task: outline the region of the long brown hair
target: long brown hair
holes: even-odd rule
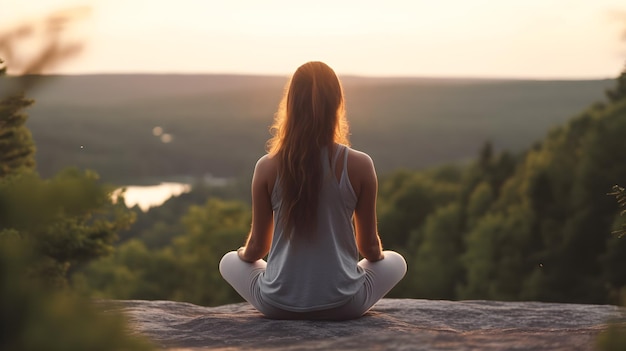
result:
[[[318,198],[322,177],[321,149],[325,147],[330,151],[335,142],[340,144],[349,145],[348,134],[348,125],[345,115],[344,98],[342,86],[334,71],[323,62],[308,62],[298,68],[289,81],[275,117],[271,130],[273,136],[268,142],[267,147],[270,155],[277,157],[279,182],[282,193],[282,219],[286,234],[289,238],[294,229],[307,232],[316,226]]]

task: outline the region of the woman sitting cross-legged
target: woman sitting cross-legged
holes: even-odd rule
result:
[[[376,210],[377,178],[373,162],[367,154],[350,148],[342,87],[334,71],[323,62],[310,62],[299,67],[290,80],[273,125],[273,137],[268,144],[268,154],[259,159],[255,168],[252,183],[252,227],[245,246],[224,255],[219,266],[222,276],[246,300],[266,317],[276,319],[316,319],[339,320],[358,318],[364,314],[402,279],[406,272],[406,262],[400,254],[392,251],[383,251],[377,228]],[[267,262],[262,259],[269,252]],[[359,262],[359,253],[364,257]]]

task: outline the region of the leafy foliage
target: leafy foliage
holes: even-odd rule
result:
[[[433,214],[428,217],[424,226],[422,244],[417,247],[415,256],[411,263],[411,275],[421,279],[413,281],[412,294],[426,298],[439,299],[453,299],[455,295],[456,284],[463,278],[464,272],[460,256],[464,248],[461,226],[461,212],[457,202],[437,208]],[[428,284],[420,283],[427,280]]]
[[[97,296],[110,298],[133,299],[163,299],[183,301],[206,305],[217,305],[241,300],[221,277],[217,269],[219,261],[224,253],[241,245],[249,229],[250,217],[250,208],[240,201],[225,201],[211,198],[202,206],[192,205],[180,221],[182,232],[172,240],[172,244],[161,248],[148,249],[141,240],[131,239],[120,246],[113,256],[92,263],[83,271],[74,277],[74,284],[94,290]]]
[[[41,281],[38,276],[32,276],[31,271],[32,263],[40,260],[40,254],[24,241],[14,236],[1,236],[0,241],[0,311],[0,322],[3,326],[0,332],[0,349],[19,351],[42,350],[60,351],[107,350],[152,350],[152,346],[142,339],[128,335],[124,318],[117,314],[104,312],[82,296],[65,290],[50,289],[49,285]]]
[[[34,170],[35,166],[35,145],[30,131],[25,124],[28,116],[22,111],[31,105],[33,101],[25,98],[23,94],[16,94],[7,96],[0,95],[0,178],[15,173],[25,170]],[[5,74],[6,68],[0,69],[0,82],[5,78]]]
[[[609,195],[613,195],[616,197],[618,204],[621,208],[626,208],[626,189],[617,185],[614,185],[612,191]],[[619,224],[614,225],[619,228],[612,232],[621,238],[626,234],[626,223],[622,223],[620,228]],[[626,215],[626,209],[621,211],[620,216]]]
[[[616,80],[616,85],[612,88],[607,90],[606,93],[608,100],[613,103],[626,99],[626,67]]]
[[[0,179],[0,235],[16,235],[32,244],[37,253],[38,262],[36,269],[39,275],[54,285],[64,285],[71,267],[111,253],[118,231],[129,226],[133,219],[133,214],[120,204],[113,204],[110,197],[111,189],[99,183],[94,172],[82,172],[75,169],[68,169],[51,179],[43,180],[33,173],[20,173]]]

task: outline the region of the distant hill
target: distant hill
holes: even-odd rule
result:
[[[29,124],[38,147],[37,156],[39,172],[48,177],[64,167],[73,165],[97,170],[105,180],[117,183],[135,183],[142,179],[211,173],[216,176],[238,176],[251,174],[256,159],[264,153],[264,145],[269,136],[268,130],[288,77],[221,75],[79,75],[75,76],[43,76],[41,87],[27,94],[37,102],[29,111]],[[371,153],[381,174],[397,168],[417,169],[443,163],[462,161],[474,157],[483,143],[489,139],[498,149],[521,151],[542,138],[551,127],[562,123],[593,103],[602,99],[605,89],[613,86],[613,80],[557,81],[342,77],[351,127],[353,147]],[[152,133],[157,125],[172,137],[167,144]],[[19,78],[11,77],[0,83],[1,88]]]

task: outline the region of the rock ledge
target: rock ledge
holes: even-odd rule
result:
[[[216,307],[204,307],[182,302],[126,300],[115,302],[108,307],[126,313],[135,332],[145,335],[163,348],[175,350],[484,350],[593,350],[596,335],[605,327],[608,319],[626,323],[626,309],[608,305],[587,305],[527,302],[469,301],[446,301],[411,299],[383,299],[365,316],[356,320],[340,322],[322,321],[281,321],[265,319],[246,302]]]

